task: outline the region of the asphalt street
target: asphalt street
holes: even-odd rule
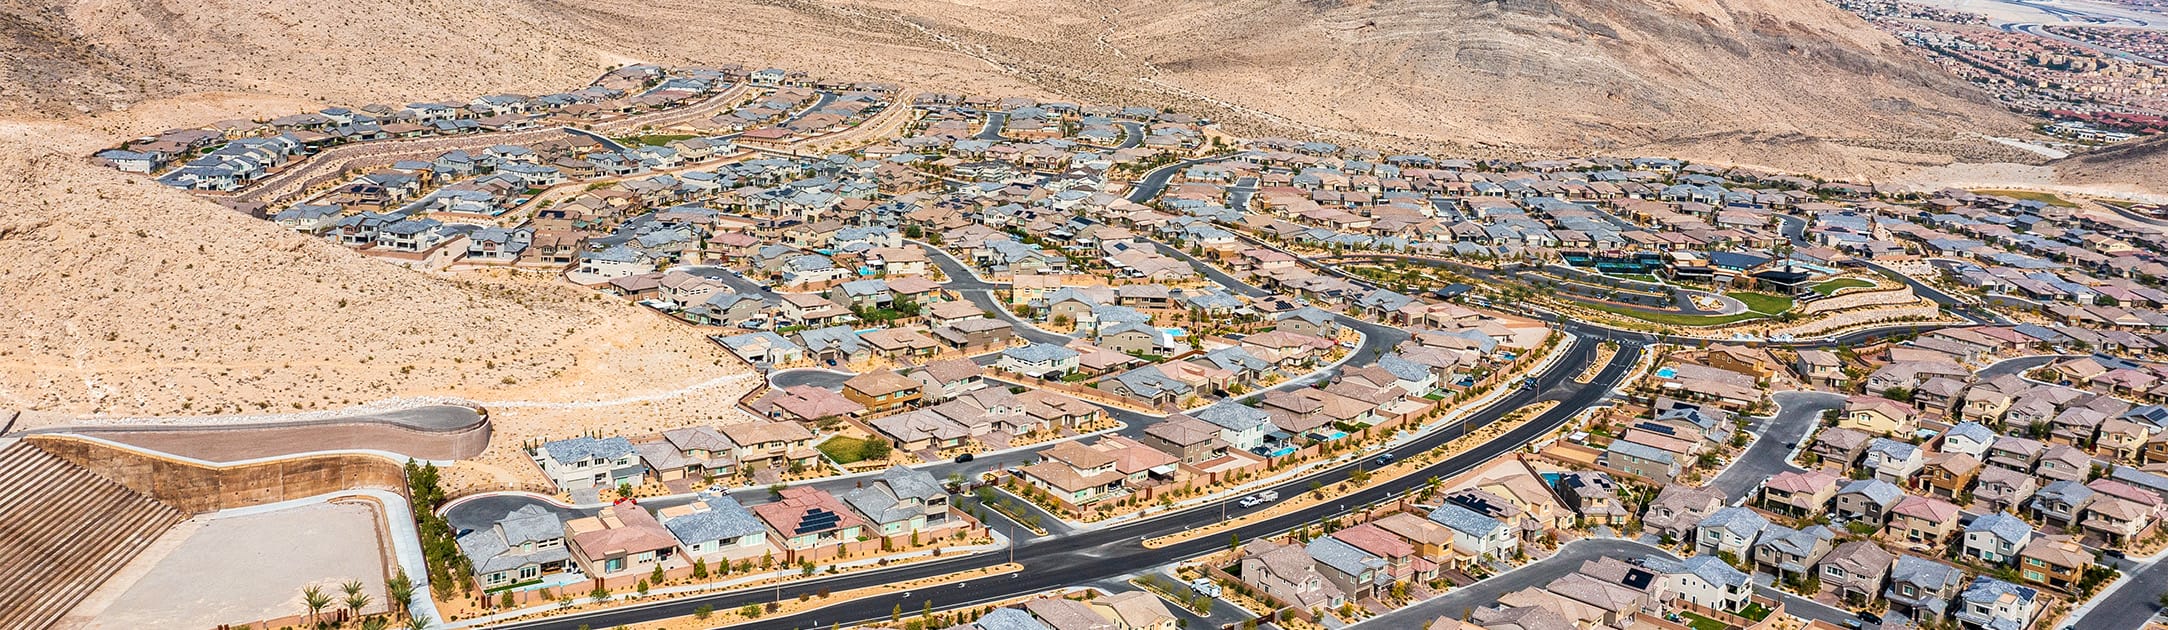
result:
[[[1179,161],[1153,170],[1134,182],[1126,199],[1135,203],[1144,203],[1158,196],[1164,189],[1170,180],[1183,169],[1193,165],[1228,160],[1237,155],[1222,155],[1220,156],[1208,156]]]
[[[757,620],[740,625],[753,628],[808,628],[884,619],[896,605],[915,610],[930,600],[936,608],[976,605],[1130,573],[1144,567],[1159,566],[1224,548],[1228,540],[1215,535],[1155,549],[1143,548],[1137,541],[1218,522],[1223,506],[1213,503],[1113,527],[1021,542],[1014,550],[1014,559],[1026,568],[1018,574],[970,581],[955,590],[945,586],[916,592],[857,598],[814,611]],[[1235,529],[1230,535],[1246,541],[1275,534],[1362,506],[1385,501],[1419,487],[1430,476],[1449,477],[1505,454],[1559,427],[1584,408],[1599,401],[1629,373],[1643,351],[1639,345],[1625,344],[1590,384],[1573,383],[1569,378],[1593,358],[1598,339],[1584,335],[1564,351],[1568,354],[1550,370],[1538,376],[1535,391],[1517,391],[1470,415],[1466,420],[1390,450],[1403,459],[1437,447],[1471,429],[1489,424],[1510,411],[1543,399],[1560,400],[1559,405],[1505,434],[1415,473],[1340,497],[1337,501],[1298,510]],[[826,589],[842,590],[942,575],[1008,561],[1006,554],[986,553],[798,582],[773,589],[727,592],[498,626],[504,628],[569,630],[580,626],[607,627],[685,615],[701,605],[730,609]],[[1302,480],[1291,481],[1276,488],[1284,497],[1308,490],[1309,483],[1338,484],[1365,459],[1330,467]]]
[[[1722,491],[1729,504],[1736,504],[1755,491],[1763,481],[1779,473],[1798,469],[1787,462],[1793,447],[1804,439],[1810,429],[1817,424],[1823,411],[1842,407],[1846,398],[1842,394],[1794,391],[1777,393],[1772,397],[1780,406],[1778,413],[1771,417],[1754,418],[1746,430],[1756,436],[1743,455],[1711,481],[1710,486]]]

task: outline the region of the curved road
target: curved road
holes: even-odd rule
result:
[[[1223,549],[1228,539],[1214,535],[1152,550],[1136,543],[1143,540],[1221,521],[1222,501],[1123,525],[1066,536],[1024,541],[1013,552],[1024,571],[1007,576],[974,580],[959,587],[859,598],[805,613],[761,619],[741,625],[754,628],[805,628],[883,619],[897,606],[915,610],[930,600],[936,609],[972,605],[1036,593],[1086,581],[1125,574]],[[1516,449],[1561,426],[1586,407],[1601,400],[1630,373],[1643,351],[1639,345],[1624,344],[1589,385],[1571,382],[1570,376],[1593,358],[1601,330],[1575,330],[1581,334],[1551,370],[1537,376],[1538,391],[1516,391],[1454,425],[1388,451],[1403,458],[1412,457],[1499,419],[1507,412],[1546,398],[1561,403],[1518,428],[1423,470],[1322,504],[1238,528],[1230,534],[1245,540],[1277,534],[1360,506],[1386,501],[1420,487],[1429,476],[1450,477]],[[1004,554],[988,553],[793,583],[778,588],[719,593],[615,609],[498,626],[502,628],[566,630],[582,626],[607,627],[686,615],[703,604],[726,610],[830,589],[843,590],[949,574],[1008,561]],[[1340,482],[1365,462],[1359,459],[1277,487],[1285,497],[1306,491],[1311,480],[1327,484]]]

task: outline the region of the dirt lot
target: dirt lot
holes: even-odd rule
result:
[[[312,583],[338,598],[340,582],[360,579],[373,602],[369,610],[382,610],[386,569],[376,510],[365,503],[320,503],[268,512],[220,518],[215,515],[198,516],[176,527],[61,621],[60,629],[208,628],[227,623],[241,623],[305,613],[300,590]]]

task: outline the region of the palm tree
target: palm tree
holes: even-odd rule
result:
[[[385,591],[389,600],[388,603],[395,613],[405,614],[415,594],[415,588],[411,579],[404,573],[403,569],[399,569],[391,579],[387,580]]]
[[[407,630],[427,630],[429,627],[429,621],[420,617],[414,617],[410,616],[405,626]]]
[[[363,591],[363,583],[358,580],[350,580],[341,584],[341,589],[345,595],[343,602],[351,617],[358,617],[360,609],[368,606],[371,600],[370,596]]]
[[[362,620],[360,626],[361,630],[386,630],[390,623],[388,617],[382,616],[372,616]]]
[[[309,617],[313,623],[319,618],[322,612],[332,604],[332,597],[325,593],[320,586],[311,584],[303,589],[304,606],[308,609]]]

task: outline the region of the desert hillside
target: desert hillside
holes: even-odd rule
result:
[[[2052,163],[2062,180],[2076,184],[2105,186],[2126,186],[2157,191],[2168,186],[2168,135],[2132,141],[2059,160]]]
[[[447,394],[487,400],[593,400],[663,391],[746,370],[688,329],[550,278],[443,277],[407,271],[151,183],[86,163],[79,157],[11,142],[0,142],[0,244],[10,261],[0,276],[0,407],[70,414],[183,414],[254,413],[335,408],[393,397]]]
[[[565,89],[621,62],[785,65],[831,76],[910,82],[924,89],[1042,94],[1083,101],[1163,104],[1215,115],[1238,131],[1307,136],[1396,147],[1569,152],[1660,152],[1845,176],[1877,173],[1875,164],[1937,162],[1951,155],[2004,157],[1972,132],[2012,128],[2016,120],[1857,19],[1823,3],[1768,0],[1397,0],[1356,1],[1192,0],[1030,1],[916,0],[727,2],[596,0],[346,1],[2,0],[16,5],[4,46],[31,53],[0,88],[23,97],[0,105],[21,115],[73,115],[209,93],[261,94],[283,112],[309,102],[351,104]],[[172,125],[208,122],[161,118]]]

